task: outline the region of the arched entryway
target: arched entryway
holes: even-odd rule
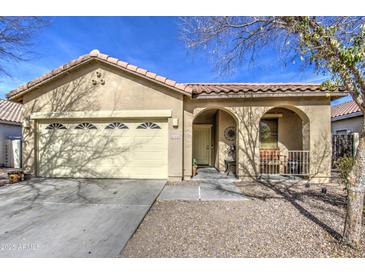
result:
[[[298,175],[305,176],[309,176],[310,160],[309,150],[310,144],[310,124],[309,119],[306,114],[297,108],[284,106],[282,107],[276,107],[272,108],[263,115],[261,119],[259,128],[260,132],[260,174]]]
[[[217,108],[210,108],[200,111],[194,118],[193,123],[192,152],[193,164],[196,164],[199,168],[208,167],[214,168],[220,172],[230,175],[236,175],[236,163],[237,153],[236,149],[237,145],[237,123],[234,115],[225,109]]]

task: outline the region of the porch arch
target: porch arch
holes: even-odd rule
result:
[[[259,130],[260,140],[259,138],[260,150],[260,173],[269,174],[279,174],[308,175],[310,167],[310,120],[306,113],[297,107],[285,105],[278,105],[268,108],[260,119]]]
[[[279,109],[284,109],[289,110],[295,113],[301,120],[302,141],[303,145],[302,149],[305,150],[309,150],[310,148],[310,120],[306,113],[304,111],[297,107],[290,105],[276,105],[278,106],[273,106],[267,109],[261,117],[260,120],[261,121],[265,115],[272,113]]]
[[[192,125],[193,129],[192,140],[192,159],[197,159],[197,147],[200,141],[197,135],[199,131],[199,128],[204,128],[204,126],[211,126],[211,146],[210,148],[211,158],[209,165],[214,167],[221,172],[228,171],[225,164],[229,161],[233,161],[238,162],[238,144],[239,140],[238,135],[239,125],[237,116],[230,110],[224,107],[216,106],[211,106],[200,109],[194,109],[193,114]],[[236,174],[238,165],[236,164],[231,170]],[[234,130],[234,137],[232,137],[232,130]]]
[[[202,113],[209,110],[220,110],[225,112],[232,116],[232,117],[235,121],[236,124],[238,124],[238,118],[236,114],[237,113],[235,113],[229,109],[221,106],[209,106],[204,108],[198,109],[194,111],[193,122],[194,124],[194,120]]]

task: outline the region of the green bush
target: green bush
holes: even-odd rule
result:
[[[343,158],[339,158],[336,162],[336,166],[339,173],[339,175],[343,183],[345,184],[347,190],[348,188],[348,183],[349,185],[348,177],[354,164],[354,159],[351,157],[341,157]]]

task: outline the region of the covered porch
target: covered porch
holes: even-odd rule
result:
[[[295,176],[308,177],[310,173],[310,144],[309,140],[310,132],[310,125],[308,117],[304,114],[293,109],[281,107],[275,107],[265,113],[260,120],[259,127],[260,152],[259,165],[259,171],[260,175],[274,175]]]
[[[193,121],[192,152],[193,164],[197,165],[198,174],[194,174],[193,179],[199,179],[201,174],[198,173],[204,173],[204,178],[205,176],[223,179],[235,176],[237,167],[236,162],[237,153],[236,152],[237,142],[236,138],[237,134],[237,123],[235,117],[227,111],[221,108],[209,108],[198,113]]]

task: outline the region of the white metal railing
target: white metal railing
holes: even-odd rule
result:
[[[279,151],[281,150],[273,150],[262,149],[260,152],[260,174],[279,175],[300,175],[304,176],[309,175],[309,151],[303,150],[290,150],[285,153]]]

